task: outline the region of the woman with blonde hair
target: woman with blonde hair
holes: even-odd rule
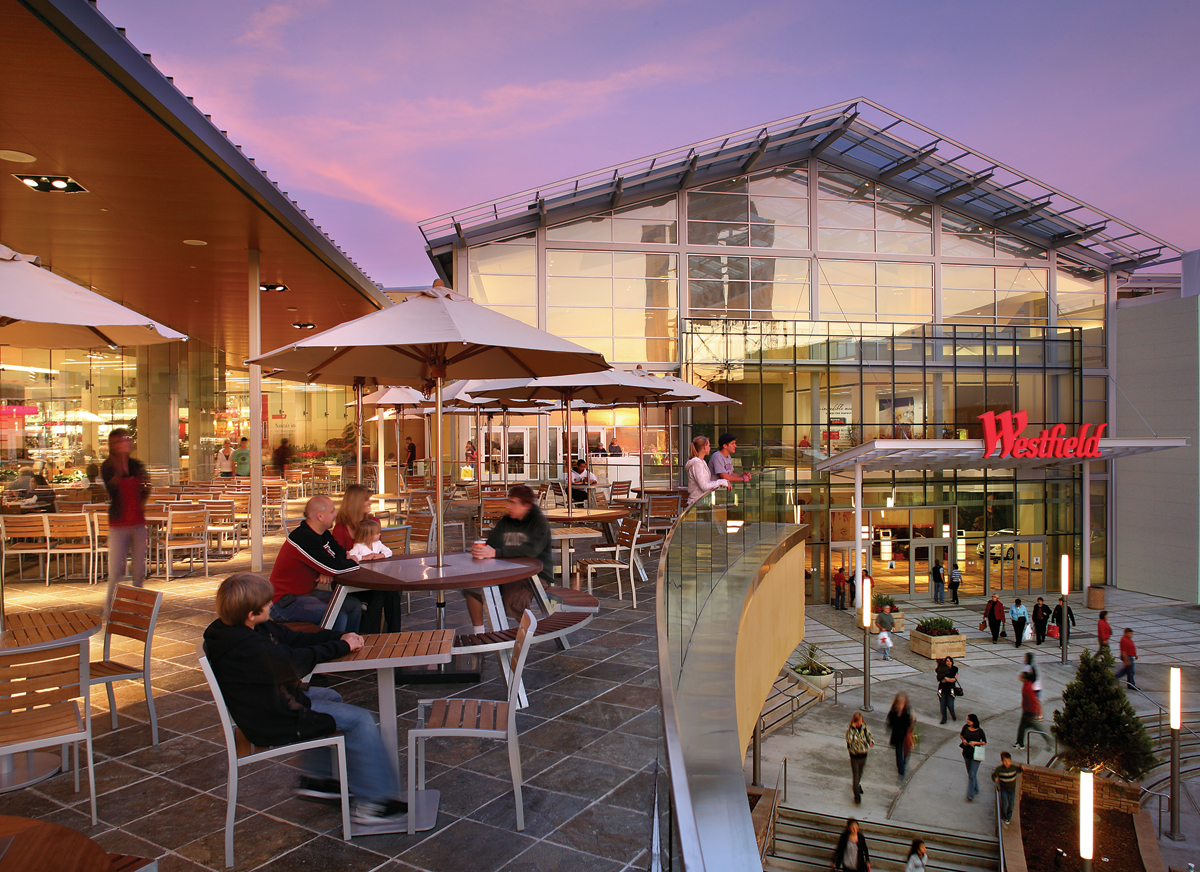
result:
[[[365,485],[357,483],[347,486],[331,532],[335,540],[350,554],[357,543],[357,532],[364,521],[378,522],[370,512],[371,489]],[[383,632],[399,632],[401,624],[400,613],[401,600],[398,593],[383,591],[364,591],[355,595],[366,604],[366,612],[361,625],[363,632],[375,633],[380,631],[382,621]],[[354,556],[360,563],[385,557],[383,553],[369,549]]]
[[[688,506],[690,506],[706,494],[721,487],[730,488],[729,482],[719,478],[714,477],[705,459],[710,450],[710,440],[704,436],[697,436],[692,440],[691,449],[691,456],[685,466],[688,486]]]
[[[346,487],[341,504],[338,509],[332,531],[335,540],[348,552],[354,547],[356,532],[361,521],[372,517],[369,504],[372,493],[371,489],[365,485],[356,483]]]

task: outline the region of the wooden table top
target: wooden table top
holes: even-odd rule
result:
[[[44,821],[8,816],[0,816],[0,839],[12,839],[0,860],[0,872],[31,872],[52,868],[57,872],[108,872],[111,862],[108,853],[88,837],[70,828]]]
[[[545,517],[552,522],[610,522],[619,520],[629,515],[631,511],[627,508],[613,507],[608,509],[576,508],[568,512],[568,508],[559,508],[544,510]]]
[[[435,554],[403,555],[367,562],[357,569],[336,576],[337,581],[351,587],[373,590],[401,591],[406,590],[429,591],[491,586],[529,578],[542,570],[542,563],[536,559],[520,557],[475,560],[468,551],[443,555],[443,566],[438,568]]]
[[[9,614],[5,616],[5,629],[0,635],[0,648],[6,649],[39,646],[50,646],[55,644],[78,641],[93,634],[99,629],[101,621],[99,617],[80,611],[40,611]]]
[[[552,540],[564,540],[578,538],[598,538],[604,535],[602,532],[594,528],[588,527],[553,527],[551,530],[551,536]]]
[[[451,662],[454,630],[426,630],[421,631],[366,635],[363,647],[343,657],[317,665],[313,672],[333,672],[392,667],[433,665]]]

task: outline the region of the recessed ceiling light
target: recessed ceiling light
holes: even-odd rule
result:
[[[298,311],[298,307],[288,307],[287,310],[289,312],[294,312]]]
[[[85,188],[68,176],[59,176],[12,174],[16,178],[35,190],[42,192],[71,193],[86,192]]]
[[[289,289],[287,285],[278,283],[260,283],[260,291],[267,292],[284,292]]]
[[[195,246],[204,246],[208,244],[205,240],[192,239],[184,239],[183,244]]]
[[[14,150],[0,149],[0,160],[10,161],[20,163],[32,163],[37,161],[36,157],[26,153]]]

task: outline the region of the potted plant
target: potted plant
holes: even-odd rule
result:
[[[925,617],[909,635],[910,652],[936,661],[947,656],[958,657],[966,656],[966,636],[960,633],[951,620],[941,617]]]
[[[902,633],[905,629],[904,612],[898,609],[892,596],[885,594],[872,594],[872,610],[873,616],[882,613],[884,606],[891,606],[891,614],[894,620],[893,631]],[[870,628],[870,632],[876,635],[879,631],[879,627],[873,618]]]
[[[803,651],[800,661],[790,666],[791,670],[802,680],[819,691],[823,691],[833,680],[834,670],[821,659],[818,647],[815,643],[810,643]]]

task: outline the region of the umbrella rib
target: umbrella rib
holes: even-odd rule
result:
[[[118,343],[114,342],[111,338],[107,336],[101,331],[95,327],[89,325],[87,329],[97,336],[108,346],[112,348],[118,347]]]
[[[390,345],[386,348],[420,363],[428,363],[428,358],[415,354],[401,346]]]
[[[536,378],[537,374],[507,347],[502,347],[502,351],[508,356],[532,378]]]
[[[325,367],[333,363],[348,353],[356,347],[354,346],[348,346],[320,363],[319,365],[311,369],[308,374],[310,381],[321,375]]]
[[[491,346],[485,346],[476,344],[471,346],[467,349],[454,357],[447,360],[447,365],[456,364],[491,349]]]
[[[0,328],[5,327],[11,326],[13,324],[18,323],[23,319],[19,319],[7,317],[2,317],[4,318],[0,318]]]

